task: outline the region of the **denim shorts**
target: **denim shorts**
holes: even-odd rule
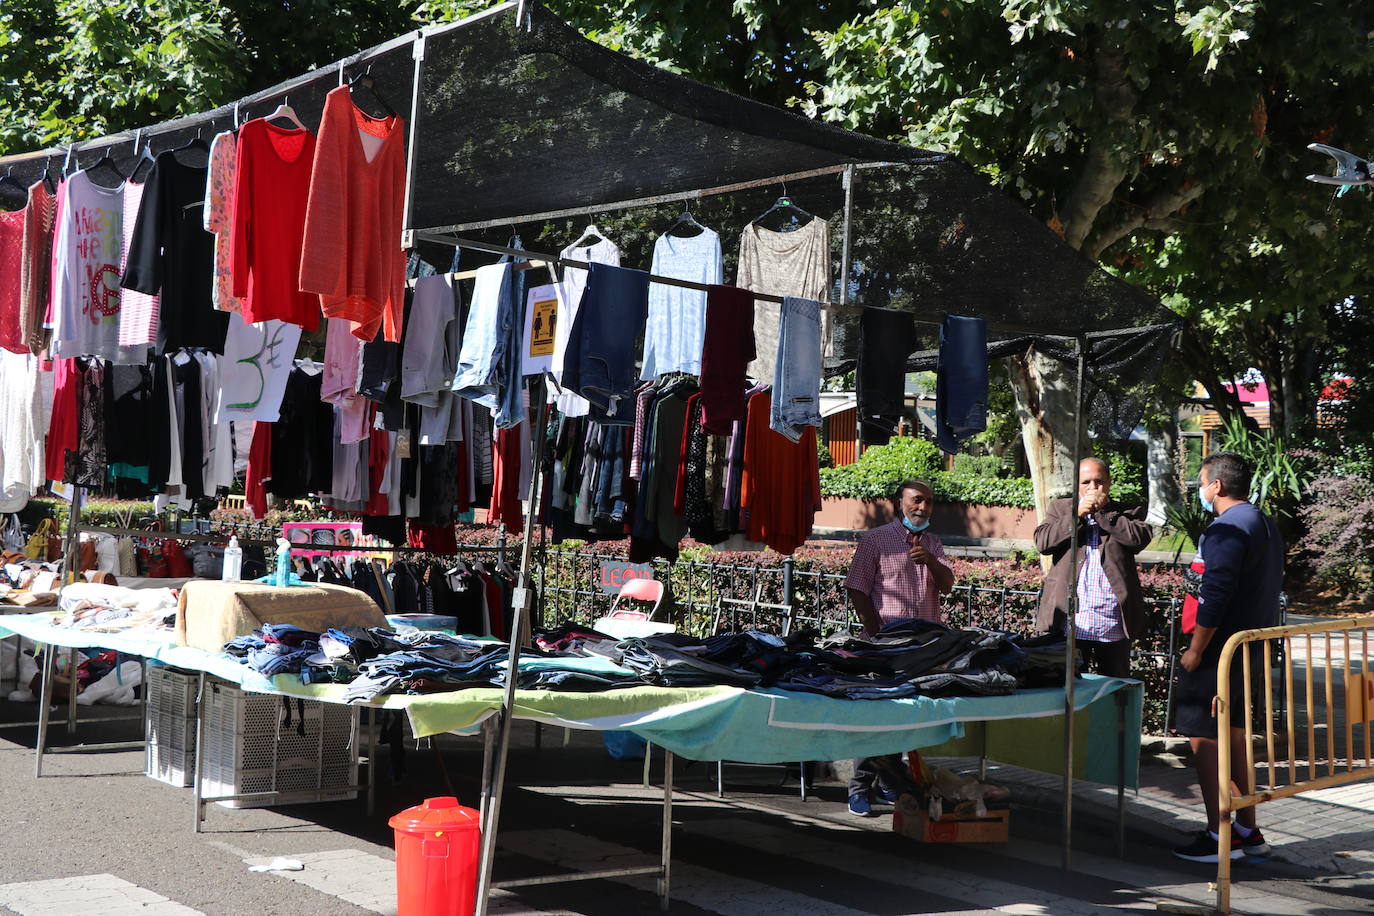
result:
[[[822,369],[821,330],[821,303],[808,299],[785,297],[781,307],[778,345],[774,371],[770,427],[793,442],[799,442],[806,426],[820,427],[820,388]]]

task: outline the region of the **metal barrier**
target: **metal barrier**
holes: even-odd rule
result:
[[[1374,777],[1371,761],[1371,727],[1374,723],[1374,680],[1369,653],[1374,614],[1319,622],[1248,630],[1233,635],[1223,647],[1217,666],[1217,693],[1219,802],[1217,912],[1230,913],[1231,813],[1277,799]],[[1230,736],[1231,668],[1239,654],[1243,686],[1245,763],[1236,784],[1240,794],[1232,794],[1233,766]],[[1257,780],[1254,727],[1257,693],[1262,693],[1265,785],[1252,787]],[[1295,689],[1294,660],[1301,661],[1303,690]],[[1283,746],[1276,745],[1275,721],[1283,723]],[[1316,683],[1314,668],[1319,668],[1321,684]],[[1281,690],[1274,689],[1277,668]],[[1319,728],[1325,741],[1318,741]]]

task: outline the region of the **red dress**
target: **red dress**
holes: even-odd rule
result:
[[[815,428],[807,426],[799,443],[793,443],[769,427],[771,396],[770,392],[761,392],[748,400],[741,492],[741,505],[749,514],[747,534],[750,539],[762,542],[779,553],[790,555],[810,537],[815,514],[821,507]]]

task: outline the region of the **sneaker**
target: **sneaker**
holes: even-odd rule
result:
[[[899,797],[899,792],[886,789],[879,789],[877,793],[877,798],[880,803],[887,805],[895,805]]]
[[[1239,847],[1245,856],[1260,857],[1268,856],[1272,848],[1267,843],[1261,831],[1257,828],[1247,837],[1239,837],[1239,832],[1233,829],[1233,836],[1239,838]]]
[[[873,813],[870,801],[866,794],[857,794],[849,796],[848,809],[850,814],[859,817],[872,817]]]
[[[1207,831],[1203,830],[1198,832],[1190,842],[1173,850],[1173,854],[1178,858],[1194,862],[1214,864],[1218,862],[1217,846],[1219,841]],[[1233,832],[1230,859],[1235,860],[1243,858],[1245,854],[1241,849],[1238,837]]]

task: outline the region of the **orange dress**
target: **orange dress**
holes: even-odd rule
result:
[[[398,116],[376,119],[359,110],[352,102],[349,88],[341,85],[327,95],[315,149],[300,266],[300,289],[319,294],[324,317],[349,320],[354,335],[370,343],[381,328],[387,341],[400,342],[406,261],[401,245],[406,173],[403,120]]]
[[[748,512],[747,536],[785,555],[791,555],[811,534],[815,514],[821,507],[821,500],[815,427],[806,427],[800,442],[794,443],[770,428],[771,393],[766,391],[753,395],[748,401],[741,489],[741,507]]]

